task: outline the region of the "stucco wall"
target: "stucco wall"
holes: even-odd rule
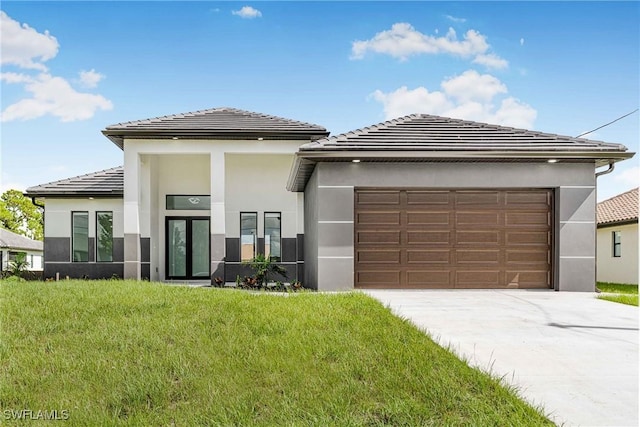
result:
[[[597,229],[597,281],[620,283],[638,284],[638,272],[639,256],[638,247],[639,243],[638,238],[638,223],[633,224],[619,225],[600,228]],[[613,242],[612,232],[619,231],[621,234],[621,257],[613,257]]]
[[[114,275],[122,277],[123,259],[123,244],[124,231],[123,204],[122,199],[113,198],[103,199],[76,198],[62,199],[47,198],[45,203],[44,226],[44,251],[45,255],[44,264],[44,278],[54,278],[57,272],[61,278],[66,276],[77,278],[85,276],[100,278],[108,278]],[[88,212],[89,226],[89,262],[71,263],[71,215],[72,211],[83,211]],[[96,211],[109,211],[113,212],[113,263],[95,262]]]
[[[127,140],[125,142],[125,190],[124,203],[125,231],[125,275],[135,277],[142,266],[140,261],[142,248],[135,247],[139,237],[149,237],[150,276],[152,280],[165,280],[165,217],[170,216],[209,216],[211,225],[211,271],[215,276],[235,277],[235,272],[225,272],[226,251],[234,245],[227,240],[239,238],[239,211],[258,212],[259,227],[258,236],[264,236],[264,212],[282,212],[283,259],[287,255],[288,269],[295,279],[297,270],[297,244],[303,226],[302,213],[303,195],[286,192],[286,183],[293,156],[302,141],[216,140]],[[166,194],[211,195],[210,210],[186,211],[166,211],[165,206]]]
[[[554,282],[556,289],[571,291],[593,291],[595,287],[595,186],[594,163],[429,163],[349,163],[328,162],[318,164],[315,169],[316,181],[310,180],[305,190],[306,204],[318,208],[317,225],[318,232],[317,245],[317,285],[320,290],[348,289],[353,287],[354,254],[353,231],[353,190],[358,187],[453,188],[481,189],[486,188],[550,188],[554,190],[555,202]],[[310,218],[306,216],[306,232],[314,228],[309,224]],[[308,270],[312,270],[309,255],[306,260]],[[307,251],[312,239],[307,238]]]
[[[0,256],[1,262],[0,267],[0,271],[4,271],[8,270],[9,264],[9,252],[22,252],[26,254],[26,260],[29,264],[26,270],[33,271],[39,271],[43,270],[43,256],[42,252],[19,249],[14,249],[2,248],[0,251],[3,254]]]

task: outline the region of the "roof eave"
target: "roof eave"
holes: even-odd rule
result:
[[[288,178],[287,187],[289,191],[302,192],[316,163],[326,160],[333,161],[349,161],[356,159],[363,161],[419,161],[423,162],[434,161],[458,161],[462,160],[485,161],[547,161],[551,159],[562,161],[593,161],[596,167],[604,166],[612,162],[617,162],[633,157],[636,153],[623,151],[536,151],[527,152],[501,151],[441,151],[407,150],[399,151],[369,150],[349,150],[305,149],[297,152]],[[306,170],[304,176],[300,176],[303,166]]]
[[[634,218],[632,218],[623,220],[613,221],[602,223],[598,223],[597,226],[598,229],[624,225],[637,224],[638,222],[638,217]]]
[[[263,138],[267,139],[272,138],[289,138],[297,140],[311,141],[323,138],[328,136],[329,132],[325,130],[297,130],[277,131],[255,130],[240,130],[236,129],[220,130],[179,129],[171,130],[131,129],[116,128],[109,128],[102,130],[103,134],[122,150],[124,146],[124,138],[131,138],[142,139],[146,138],[153,139],[194,138],[201,138],[222,139],[230,137],[239,138],[245,137],[248,139]]]
[[[123,191],[111,192],[88,192],[84,191],[76,192],[70,190],[68,191],[42,191],[27,189],[24,194],[28,197],[43,198],[90,198],[123,198]]]

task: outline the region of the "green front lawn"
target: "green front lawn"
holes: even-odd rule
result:
[[[620,303],[630,305],[637,306],[639,305],[638,294],[638,285],[612,283],[606,282],[597,282],[597,288],[606,295],[599,295],[598,298],[601,299]]]
[[[181,287],[129,281],[65,281],[56,283],[28,282],[0,282],[0,405],[4,423],[10,423],[8,414],[30,409],[32,418],[40,410],[66,411],[70,425],[434,425],[550,425],[549,420],[487,374],[470,368],[407,321],[398,318],[374,299],[359,293],[327,294],[307,293],[286,295],[256,294],[240,291]]]

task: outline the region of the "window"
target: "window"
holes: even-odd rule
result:
[[[96,261],[101,262],[113,262],[113,212],[104,212],[96,212]]]
[[[265,256],[274,258],[277,261],[281,260],[281,213],[267,212],[264,215],[264,226],[265,248]]]
[[[210,210],[211,206],[210,196],[206,195],[166,195],[166,210]]]
[[[248,261],[255,257],[256,253],[257,239],[257,212],[250,213],[244,212],[240,214],[240,241],[241,261]]]
[[[25,252],[23,252],[9,251],[8,256],[8,261],[11,262],[18,260],[19,257],[24,257],[24,260],[27,261],[26,257],[27,253]]]
[[[89,246],[88,241],[89,217],[88,212],[72,212],[72,262],[88,262],[88,258],[89,252],[88,248]]]
[[[621,257],[621,232],[619,231],[613,231],[612,233],[613,251],[612,249],[613,255],[613,257]]]

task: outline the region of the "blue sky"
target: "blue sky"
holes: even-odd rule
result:
[[[100,133],[108,124],[222,106],[233,107],[316,123],[337,134],[418,111],[574,136],[595,128],[638,108],[640,97],[640,4],[636,2],[213,2],[29,2],[2,1],[1,188],[20,188],[121,165],[123,153]],[[614,173],[598,179],[599,201],[638,185],[640,178],[638,158],[619,163]],[[626,145],[633,152],[639,151],[640,113],[636,113],[585,137]]]

